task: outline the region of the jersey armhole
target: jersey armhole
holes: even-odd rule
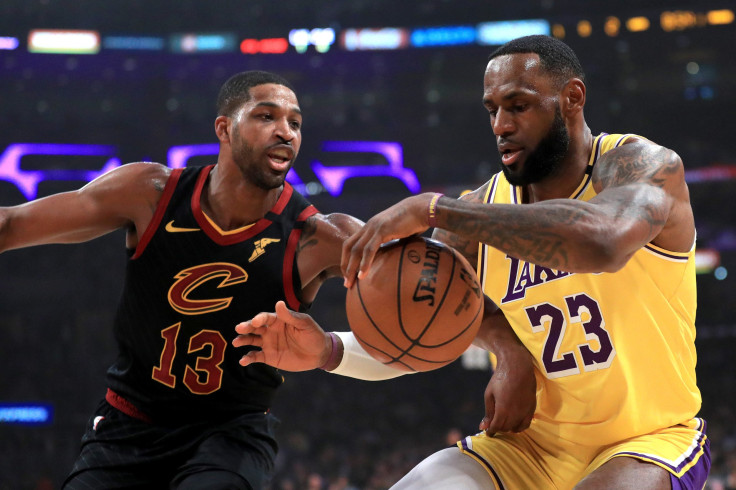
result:
[[[135,249],[135,253],[132,255],[131,260],[137,259],[143,252],[155,233],[163,217],[164,213],[173,194],[179,179],[183,171],[182,167],[172,170],[167,180],[164,189],[153,216],[146,229],[142,235]]]
[[[313,205],[309,205],[298,215],[295,225],[290,234],[287,243],[282,270],[284,274],[282,278],[284,287],[284,291],[287,305],[294,311],[301,311],[302,306],[309,306],[303,304],[301,296],[301,280],[298,274],[298,269],[296,265],[296,248],[302,233],[304,221],[308,218],[319,212]]]

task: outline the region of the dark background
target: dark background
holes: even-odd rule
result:
[[[35,28],[97,29],[104,34],[164,35],[191,31],[236,33],[239,38],[286,37],[292,28],[419,27],[540,18],[566,26],[565,41],[578,53],[588,77],[587,121],[593,132],[636,132],[677,151],[685,162],[698,232],[698,248],[718,251],[727,276],[718,280],[712,271],[698,275],[698,377],[704,401],[701,415],[708,419],[714,462],[709,488],[736,488],[734,352],[736,337],[734,282],[736,240],[733,178],[698,181],[698,171],[720,167],[733,172],[736,162],[732,117],[736,110],[736,25],[709,26],[666,32],[658,25],[661,11],[735,9],[732,1],[591,2],[550,0],[507,3],[467,0],[423,2],[393,0],[297,1],[64,2],[4,0],[0,5],[0,36],[17,36],[22,44],[16,51],[0,51],[0,152],[13,143],[74,143],[114,145],[122,162],[145,160],[165,162],[169,147],[214,142],[214,99],[221,84],[233,73],[250,68],[277,71],[295,84],[304,116],[302,150],[295,168],[305,183],[318,181],[310,166],[316,159],[327,165],[384,165],[377,156],[323,152],[324,140],[391,141],[403,144],[404,165],[417,173],[423,191],[436,190],[455,196],[486,181],[499,167],[494,140],[481,101],[483,72],[491,45],[348,53],[335,46],[329,51],[274,55],[149,53],[137,51],[101,51],[98,55],[31,54],[24,49],[28,30]],[[115,356],[111,327],[126,258],[122,231],[85,244],[41,247],[0,254],[0,402],[52,403],[55,411],[52,424],[37,427],[0,424],[0,489],[57,488],[76,457],[84,424],[104,391],[104,372]],[[361,382],[321,373],[288,374],[273,411],[284,421],[280,431],[282,450],[274,488],[387,488],[424,456],[446,445],[446,439],[475,431],[483,413],[483,392],[489,375],[488,369],[467,369],[460,361],[438,371],[380,383]],[[349,179],[339,198],[322,191],[309,197],[322,212],[345,212],[364,219],[412,193],[399,180],[386,177]],[[325,285],[311,313],[328,329],[346,330],[343,306],[344,292],[338,280]],[[100,159],[35,156],[23,159],[23,169],[99,169]],[[653,21],[649,31],[606,36],[601,25],[610,14],[623,19],[641,14]],[[21,204],[27,200],[14,184],[0,179],[0,206]],[[39,197],[80,187],[83,181],[46,180],[39,185]],[[585,39],[574,32],[578,20],[590,20],[594,33]],[[698,73],[688,73],[688,63],[698,63]],[[215,158],[201,158],[196,163],[212,163]]]

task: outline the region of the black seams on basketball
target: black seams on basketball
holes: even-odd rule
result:
[[[411,237],[384,244],[378,252],[369,273],[353,285],[347,292],[346,307],[348,322],[359,343],[374,358],[394,368],[406,371],[429,371],[446,365],[458,358],[470,345],[478,330],[483,314],[483,295],[475,272],[465,258],[452,248],[434,240],[422,237]]]

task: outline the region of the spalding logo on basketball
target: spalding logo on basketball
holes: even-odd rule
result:
[[[452,248],[432,239],[421,237],[410,237],[383,245],[376,255],[368,275],[354,284],[347,292],[346,309],[349,325],[362,347],[374,358],[397,369],[408,371],[429,371],[446,365],[458,358],[470,345],[478,330],[483,314],[483,295],[475,272],[465,258]]]

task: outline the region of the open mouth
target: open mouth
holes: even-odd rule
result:
[[[282,170],[288,166],[292,160],[294,155],[292,150],[288,148],[276,148],[268,152],[267,155],[270,160],[273,167],[278,170]]]
[[[510,165],[514,164],[518,160],[521,153],[521,149],[505,149],[500,152],[501,156],[502,163],[505,165]]]

